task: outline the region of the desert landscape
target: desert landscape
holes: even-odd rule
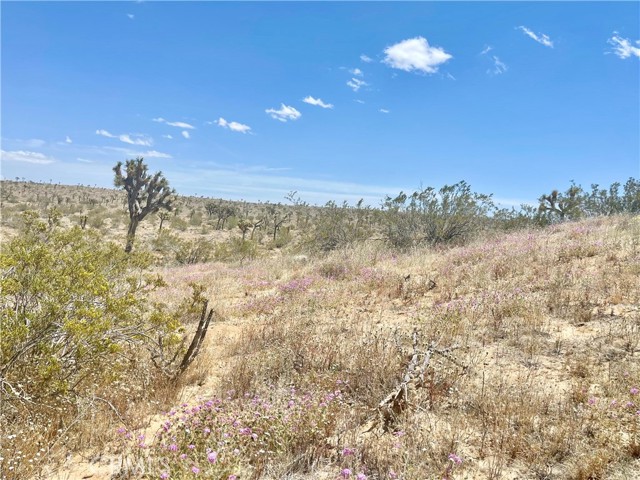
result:
[[[458,239],[395,244],[399,223],[389,225],[388,210],[333,204],[314,208],[292,200],[288,205],[242,204],[211,199],[178,196],[160,231],[160,213],[141,222],[133,252],[124,254],[128,219],[125,191],[16,181],[2,181],[3,435],[2,478],[36,478],[370,478],[507,478],[630,479],[640,470],[640,287],[640,217],[635,213],[588,215],[589,195],[575,189],[555,194],[556,203],[579,197],[563,222],[543,195],[540,209],[529,215],[495,211],[491,218],[460,207],[428,212],[423,204],[420,218],[473,227]],[[630,179],[624,195],[604,197],[638,207],[637,181]],[[207,328],[195,356],[183,366],[187,350],[205,323]],[[233,210],[224,223],[206,209],[213,204]],[[392,214],[407,221],[416,209],[397,209]],[[262,221],[251,237],[241,224]],[[274,236],[272,227],[286,217]]]
[[[3,1],[0,8],[0,480],[640,480],[640,2],[365,1]]]

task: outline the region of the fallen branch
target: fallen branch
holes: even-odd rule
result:
[[[415,328],[412,336],[413,352],[411,358],[400,383],[377,406],[378,418],[370,422],[366,431],[370,431],[381,426],[383,432],[388,432],[393,426],[397,418],[405,409],[409,402],[409,396],[411,392],[425,385],[425,375],[434,354],[440,355],[465,370],[468,368],[451,356],[450,352],[458,348],[456,345],[443,349],[437,348],[435,343],[430,344],[426,351],[422,352],[418,350],[419,340],[419,335]],[[419,360],[422,355],[422,361]]]

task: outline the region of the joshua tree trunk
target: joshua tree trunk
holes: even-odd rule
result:
[[[139,221],[136,217],[132,217],[130,221],[127,236],[127,241],[125,249],[125,253],[130,253],[132,249],[135,237],[136,232],[139,222]]]

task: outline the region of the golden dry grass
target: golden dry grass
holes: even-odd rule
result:
[[[257,477],[267,478],[336,478],[343,467],[365,472],[369,478],[462,478],[566,478],[570,479],[631,478],[640,470],[640,397],[635,389],[640,388],[640,219],[623,217],[591,220],[482,239],[468,246],[438,251],[424,249],[397,256],[377,246],[366,245],[301,264],[288,257],[259,260],[243,266],[212,264],[171,270],[169,278],[202,282],[225,320],[211,330],[207,350],[196,369],[199,387],[188,390],[191,398],[208,398],[234,389],[236,395],[276,392],[287,386],[325,391],[339,386],[344,396],[340,420],[321,453],[296,470],[291,468],[292,457],[275,458]],[[401,381],[411,353],[410,336],[417,330],[422,350],[431,345],[456,348],[449,357],[433,356],[423,383],[409,392],[408,403],[385,433],[375,424],[379,402]],[[340,453],[346,446],[356,452],[344,458]],[[452,459],[454,454],[463,460],[458,466]]]
[[[166,301],[177,303],[189,293],[188,282],[200,283],[221,320],[210,327],[205,349],[176,391],[164,395],[171,401],[192,404],[211,398],[254,396],[278,398],[292,386],[304,391],[325,392],[337,389],[343,392],[332,428],[323,439],[286,449],[256,467],[247,459],[239,478],[336,479],[345,468],[366,474],[369,479],[628,479],[640,477],[640,308],[640,217],[611,217],[563,224],[540,230],[490,235],[466,246],[447,249],[420,249],[399,255],[374,242],[305,261],[278,250],[252,261],[159,267],[169,286],[159,294]],[[380,420],[379,404],[401,382],[414,351],[412,336],[416,331],[418,352],[451,348],[449,355],[433,355],[421,382],[413,382],[401,411],[385,425]],[[96,454],[77,450],[55,478],[108,478],[118,464],[120,451],[112,443],[101,460],[85,458]],[[119,421],[107,412],[86,422],[88,434],[113,438]],[[147,405],[135,424],[157,426],[168,402]],[[172,478],[191,478],[188,472]],[[4,441],[3,453],[12,447]],[[95,444],[110,445],[106,438]]]

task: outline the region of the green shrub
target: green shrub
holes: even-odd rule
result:
[[[258,256],[258,247],[256,242],[252,240],[243,240],[240,238],[234,238],[226,242],[218,243],[215,247],[214,257],[220,261],[242,261],[246,259],[252,259]]]
[[[197,240],[181,242],[176,251],[175,257],[177,262],[181,264],[188,264],[203,263],[209,260],[212,254],[213,248],[210,242],[203,238],[197,239]]]
[[[188,227],[188,222],[181,218],[177,216],[175,216],[171,218],[170,224],[171,228],[181,231],[186,231]]]
[[[28,436],[32,434],[50,440],[57,435],[59,425],[73,425],[75,416],[98,396],[117,404],[119,394],[109,387],[121,379],[126,379],[130,388],[137,388],[143,397],[153,374],[145,371],[144,365],[150,366],[148,351],[152,351],[158,341],[171,345],[178,336],[179,322],[175,316],[164,314],[147,302],[147,292],[164,284],[160,278],[144,274],[152,260],[151,256],[138,252],[134,255],[126,255],[120,246],[103,240],[99,232],[79,228],[61,229],[56,211],[51,211],[46,222],[31,210],[23,215],[23,231],[4,245],[0,258],[0,307],[2,318],[2,334],[0,338],[0,376],[3,404],[0,420],[0,429],[8,434],[23,429],[28,418],[30,434],[20,435],[26,445],[37,444]],[[14,471],[11,478],[28,478],[25,472]],[[133,399],[132,393],[121,393],[128,401]]]

